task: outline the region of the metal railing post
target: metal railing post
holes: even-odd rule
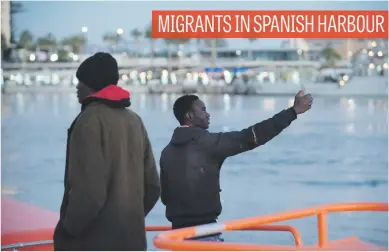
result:
[[[318,219],[318,239],[319,247],[323,247],[327,245],[328,241],[328,236],[327,217],[327,213],[325,212],[320,212],[317,217]]]

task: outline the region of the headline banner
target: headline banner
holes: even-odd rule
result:
[[[157,38],[265,38],[388,38],[388,11],[369,10],[353,11],[349,10],[339,11],[324,10],[316,11],[279,11],[275,10],[257,11],[248,11],[244,10],[238,11],[225,10],[213,11],[180,10],[178,11],[154,10],[152,13],[152,37]]]

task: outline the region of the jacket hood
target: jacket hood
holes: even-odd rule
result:
[[[99,100],[108,105],[108,106],[120,108],[121,107],[123,108],[128,107],[131,105],[130,100],[130,93],[122,88],[116,85],[110,85],[92,94],[85,98],[82,102],[83,107],[84,107],[93,101]]]
[[[200,128],[194,127],[179,127],[175,129],[171,140],[171,143],[175,145],[181,145],[189,143],[190,141],[194,141],[198,139],[204,132],[205,130]]]

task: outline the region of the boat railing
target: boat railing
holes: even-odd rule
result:
[[[11,250],[16,251],[20,249],[27,250],[42,250],[47,249],[52,250],[53,246],[53,240],[37,240],[35,241],[21,242],[17,242],[8,244],[1,246],[1,250]],[[54,230],[53,228],[47,228],[49,229],[44,229],[27,231],[23,231],[6,234],[2,236],[2,243],[8,243],[20,238],[21,237],[27,237],[31,238],[42,237],[52,237]],[[245,230],[260,231],[285,231],[289,232],[293,235],[295,242],[296,247],[301,247],[302,243],[300,234],[294,227],[286,225],[265,225],[261,226],[253,227]],[[152,232],[156,232],[167,231],[171,230],[171,226],[148,226],[145,231]]]
[[[328,241],[327,218],[327,214],[339,212],[368,211],[388,211],[388,203],[372,202],[354,202],[352,203],[340,203],[330,204],[273,214],[259,216],[229,221],[222,223],[215,223],[179,229],[159,233],[153,240],[154,245],[158,248],[168,250],[228,250],[230,251],[237,250],[312,250],[313,248],[324,249],[330,245],[336,245]],[[186,239],[191,238],[205,236],[223,232],[243,230],[258,230],[254,227],[260,227],[267,224],[312,216],[317,215],[318,225],[318,246],[310,246],[303,248],[301,238],[297,230],[291,229],[295,237],[296,242],[295,246],[265,245],[219,242],[206,242]],[[359,243],[355,245],[356,246],[360,245]]]
[[[18,249],[22,248],[26,248],[40,246],[47,245],[51,245],[53,244],[53,240],[40,240],[42,241],[26,242],[20,242],[1,246],[1,250],[9,250],[18,251]]]
[[[337,244],[333,241],[328,241],[327,218],[328,213],[359,211],[388,211],[388,203],[372,202],[358,202],[354,203],[344,203],[330,204],[279,213],[253,217],[229,221],[222,223],[217,223],[172,230],[170,226],[148,226],[145,231],[152,232],[161,232],[156,235],[153,240],[155,247],[168,250],[252,250],[312,250],[325,250],[331,248],[337,250],[346,250],[345,246],[352,250],[357,250],[364,246],[365,250],[380,250],[381,248],[374,245],[363,243],[358,243],[358,240],[352,239],[341,240]],[[274,231],[286,231],[291,233],[294,238],[294,246],[268,245],[259,245],[255,244],[206,242],[186,239],[196,237],[237,230]],[[35,250],[53,250],[53,228],[35,230],[26,230],[14,232],[3,233],[1,250],[26,250],[30,251]],[[303,247],[302,238],[298,230],[291,226],[285,225],[274,225],[273,223],[317,215],[318,221],[318,245]],[[342,245],[340,249],[334,245]],[[350,245],[350,241],[355,243]]]
[[[53,241],[52,239],[54,231],[54,228],[44,228],[46,229],[33,230],[29,230],[7,233],[2,235],[2,243],[1,250],[7,250],[7,251],[11,250],[15,251],[22,250],[32,251],[33,250],[48,250],[53,251]],[[148,226],[145,231],[152,232],[159,232],[164,231],[171,230],[171,226]],[[29,241],[21,241],[21,239],[27,240]]]

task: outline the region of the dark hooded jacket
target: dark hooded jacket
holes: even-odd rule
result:
[[[146,130],[141,119],[137,114],[126,108],[129,104],[129,93],[121,88],[114,85],[110,85],[84,100],[82,111],[74,121],[68,131],[68,137],[65,174],[65,190],[60,212],[60,218],[54,233],[54,250],[146,250],[145,217],[156,203],[160,195],[159,179],[151,146]]]
[[[166,205],[166,216],[169,221],[172,222],[173,228],[179,228],[204,224],[215,222],[222,210],[220,199],[220,185],[219,178],[221,166],[226,158],[255,148],[269,141],[287,127],[296,119],[297,115],[293,108],[282,111],[271,118],[256,124],[240,131],[236,131],[223,133],[211,133],[204,129],[193,127],[180,127],[176,128],[169,144],[163,149],[160,160],[161,198],[163,204]]]

